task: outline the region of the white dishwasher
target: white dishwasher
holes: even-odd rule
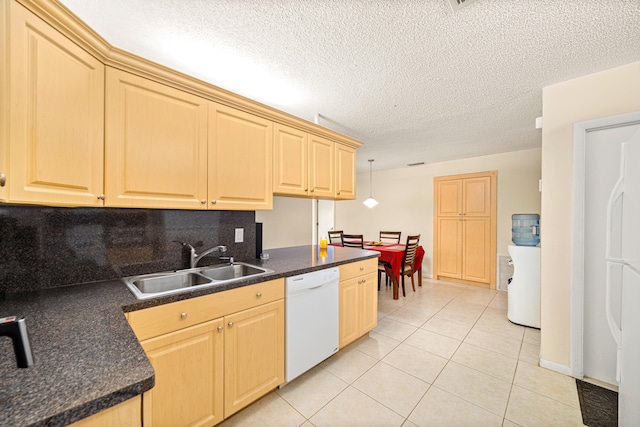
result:
[[[285,381],[289,382],[338,351],[338,295],[339,269],[335,267],[286,278],[285,301],[286,325],[285,343],[286,347],[285,358]]]

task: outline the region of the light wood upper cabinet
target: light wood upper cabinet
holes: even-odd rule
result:
[[[208,179],[209,209],[267,210],[273,208],[273,190],[272,186],[273,172],[273,124],[269,120],[212,102],[209,107],[209,168]]]
[[[497,176],[496,172],[478,173],[434,178],[435,211],[434,220],[434,269],[437,278],[457,279],[466,283],[489,287],[495,286],[496,234],[496,184]]]
[[[311,196],[319,198],[335,198],[335,143],[324,138],[309,133],[309,192]]]
[[[0,78],[3,82],[0,110],[0,173],[6,176],[6,184],[0,187],[0,200],[7,202],[71,206],[102,206],[103,174],[104,65],[21,5],[12,1],[2,5],[3,11],[9,10],[8,19],[0,13],[2,25],[8,24],[8,32],[0,37],[3,52],[9,52],[0,67]]]
[[[336,198],[347,199],[355,199],[355,149],[335,143],[327,139],[275,122],[274,129],[275,140],[274,145],[274,194],[279,195],[298,196],[315,198],[332,199]],[[339,190],[337,185],[342,186]]]
[[[355,185],[355,173],[356,151],[354,148],[339,144],[335,144],[336,162],[336,199],[341,200],[352,200],[356,198]]]
[[[207,187],[207,139],[208,123],[207,111],[209,101],[138,76],[108,67],[107,72],[106,112],[105,179],[105,206],[206,209]]]
[[[297,196],[307,196],[309,192],[308,185],[308,134],[295,128],[283,125],[278,123],[274,123],[274,193],[277,194]]]

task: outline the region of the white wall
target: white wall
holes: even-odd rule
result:
[[[256,222],[263,222],[263,250],[275,248],[313,244],[313,226],[312,215],[315,204],[312,200],[300,198],[278,197],[274,197],[273,210],[269,211],[256,211]]]
[[[369,196],[369,173],[357,175],[357,199],[353,201],[343,201],[335,203],[335,229],[343,230],[347,233],[364,234],[366,240],[377,239],[380,230],[401,230],[404,238],[409,234],[421,234],[421,242],[426,252],[423,264],[424,276],[432,276],[433,231],[433,177],[494,170],[498,170],[497,231],[497,252],[507,254],[507,247],[511,242],[511,215],[515,213],[540,213],[540,194],[537,186],[541,175],[541,148],[533,149],[472,158],[376,172],[374,165],[372,196],[381,204],[370,210],[361,203]],[[545,227],[543,218],[540,227]]]
[[[631,64],[546,87],[543,91],[542,170],[543,179],[541,243],[541,364],[569,372],[570,360],[571,259],[572,255],[571,236],[572,222],[573,126],[576,122],[640,111],[640,61]]]

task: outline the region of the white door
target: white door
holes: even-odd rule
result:
[[[620,327],[621,333],[621,356],[619,394],[619,426],[636,426],[640,424],[640,312],[637,308],[640,303],[640,132],[639,129],[626,144],[626,161],[624,181],[622,231],[622,245],[621,258],[629,265],[623,266],[622,281],[622,302]]]
[[[606,273],[605,252],[606,210],[608,198],[619,175],[620,165],[620,149],[622,142],[627,141],[640,127],[639,123],[625,126],[611,127],[588,131],[585,142],[584,223],[584,293],[583,348],[583,371],[585,376],[616,385],[617,346],[609,330],[605,312],[605,281]],[[612,314],[618,323],[620,320],[620,310],[621,296],[620,277],[614,277],[612,292]],[[619,237],[621,225],[618,221],[614,235]],[[615,217],[620,217],[621,206],[617,206]],[[621,243],[619,238],[614,243],[614,247],[620,247]]]

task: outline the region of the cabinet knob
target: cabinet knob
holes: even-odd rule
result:
[[[106,195],[102,194],[98,196],[97,195],[97,199],[105,201],[103,200],[105,200],[105,196]]]
[[[314,192],[315,189],[313,189],[315,188],[311,189],[311,192]]]
[[[4,173],[0,173],[0,187],[4,187],[6,183],[6,175]]]
[[[338,190],[337,195],[340,195],[342,193],[339,191]]]
[[[206,204],[206,199],[202,199],[201,202],[201,204]]]
[[[261,298],[262,297],[262,293],[260,292],[259,291],[256,295],[257,298]]]
[[[364,269],[364,267],[360,267],[360,271],[363,271]]]
[[[185,319],[187,318],[187,314],[186,312],[182,312],[180,316],[182,318],[180,319]]]
[[[211,204],[215,204],[218,202],[216,200],[212,200],[211,203]]]
[[[232,328],[234,324],[233,322],[229,322],[228,325],[229,328]]]
[[[217,331],[220,332],[218,333],[223,332],[223,328],[222,326],[218,326],[217,329]]]

